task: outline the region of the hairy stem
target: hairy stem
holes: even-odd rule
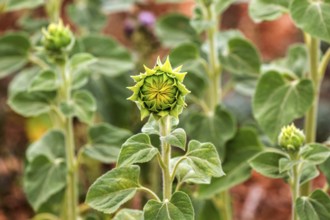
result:
[[[309,54],[309,58],[310,70],[308,76],[312,81],[314,85],[314,98],[313,103],[311,107],[306,114],[305,119],[305,123],[304,128],[306,136],[306,143],[310,143],[315,142],[316,138],[317,115],[318,109],[318,104],[320,87],[319,70],[318,72],[319,62],[319,47],[320,41],[313,37],[305,37],[308,38],[307,43]],[[302,195],[306,196],[310,194],[311,190],[311,182],[309,181],[302,185],[300,189]]]
[[[77,187],[78,183],[77,169],[77,165],[75,153],[75,148],[73,128],[73,117],[67,117],[64,122],[63,127],[64,132],[65,130],[66,150],[66,156],[67,162],[66,160],[68,170],[67,177],[67,186],[65,200],[66,207],[65,210],[65,215],[66,219],[75,220],[78,218],[77,208],[78,206],[78,191]],[[66,61],[61,67],[62,86],[60,90],[59,102],[65,102],[67,103],[71,101],[71,78],[70,73],[67,72],[66,67]]]
[[[208,52],[209,70],[209,89],[207,93],[207,100],[209,109],[211,114],[213,114],[216,106],[220,101],[221,97],[221,67],[218,58],[218,50],[217,46],[216,35],[218,30],[219,18],[217,15],[213,4],[208,5],[204,7],[204,11],[205,17],[207,21],[214,24],[214,25],[208,28],[206,32],[208,41],[208,46],[209,54]]]
[[[163,200],[170,200],[172,192],[172,184],[170,170],[171,147],[165,140],[164,142],[164,138],[162,138],[161,141],[162,159],[164,167],[162,167],[163,183]],[[170,134],[171,129],[170,126],[170,117],[168,116],[164,116],[166,117],[162,117],[159,121],[160,129],[160,133],[161,137],[165,137]]]
[[[298,220],[298,216],[296,211],[295,210],[295,206],[296,200],[299,196],[300,192],[299,187],[299,168],[298,170],[299,165],[294,165],[292,168],[292,175],[291,184],[292,202],[292,220]]]

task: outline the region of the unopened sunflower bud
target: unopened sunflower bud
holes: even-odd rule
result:
[[[145,67],[145,73],[136,76],[132,76],[132,77],[136,83],[135,86],[129,87],[127,88],[133,91],[133,95],[128,98],[128,100],[135,101],[141,112],[141,120],[146,117],[150,114],[154,115],[156,119],[169,115],[177,118],[178,116],[186,105],[185,101],[185,96],[190,92],[182,83],[186,73],[180,73],[181,66],[173,70],[168,57],[163,65],[158,57],[156,66],[152,69]]]
[[[42,30],[43,34],[42,43],[44,47],[45,50],[49,53],[53,55],[59,55],[63,54],[63,52],[70,50],[73,44],[74,40],[73,34],[72,33],[70,29],[66,26],[64,26],[62,21],[60,21],[56,24],[52,23],[48,26],[47,30],[45,29]]]
[[[282,128],[281,132],[278,138],[279,145],[285,150],[288,151],[298,151],[300,147],[302,147],[305,141],[305,136],[302,130],[300,130],[293,125],[295,124],[291,124]]]

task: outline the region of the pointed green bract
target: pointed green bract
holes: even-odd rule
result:
[[[134,92],[128,99],[135,102],[139,108],[141,112],[141,120],[146,117],[150,114],[153,114],[156,119],[169,115],[178,118],[178,116],[182,111],[186,104],[184,100],[186,95],[190,92],[182,83],[186,73],[180,73],[181,66],[173,70],[168,57],[165,63],[161,63],[160,59],[158,58],[156,66],[152,69],[145,67],[145,73],[136,76],[132,76],[132,77],[136,83],[134,86],[127,88]]]

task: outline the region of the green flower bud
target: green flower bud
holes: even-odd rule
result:
[[[182,111],[186,104],[184,100],[186,95],[191,92],[182,84],[186,73],[180,73],[181,66],[173,70],[168,57],[163,65],[158,57],[156,66],[152,69],[145,67],[145,73],[136,76],[132,76],[132,77],[136,83],[134,87],[129,87],[127,88],[133,91],[133,95],[128,98],[128,100],[135,101],[141,112],[141,120],[146,117],[150,114],[154,115],[156,119],[169,115],[178,118],[178,116]]]
[[[295,124],[291,124],[282,128],[281,132],[278,138],[279,145],[286,151],[298,151],[300,147],[302,147],[305,141],[305,136],[302,130],[300,130],[293,125]]]
[[[66,26],[64,26],[62,21],[59,21],[58,24],[52,23],[48,26],[47,31],[46,29],[42,29],[43,34],[42,43],[46,52],[51,56],[56,56],[60,57],[62,56],[64,52],[66,52],[70,50],[74,43],[74,38],[72,33],[70,29]]]

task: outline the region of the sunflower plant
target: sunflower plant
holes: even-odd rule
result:
[[[145,72],[133,77],[135,85],[128,88],[134,93],[128,99],[135,102],[140,110],[142,119],[149,116],[149,121],[142,127],[142,132],[128,138],[122,146],[117,160],[116,167],[99,178],[94,182],[87,193],[86,202],[93,208],[108,214],[117,213],[115,219],[122,219],[126,215],[135,215],[134,219],[157,220],[171,219],[176,220],[193,220],[195,215],[190,197],[184,192],[180,190],[183,183],[209,183],[212,177],[220,177],[224,175],[219,156],[214,145],[210,143],[202,143],[193,139],[187,144],[186,132],[181,128],[175,128],[178,124],[178,117],[186,105],[185,97],[189,92],[183,83],[186,73],[180,73],[181,67],[173,69],[168,57],[163,64],[158,58],[156,65],[152,69],[145,67]],[[162,195],[158,195],[149,188],[140,183],[139,179],[141,169],[138,164],[148,162],[152,160],[157,160],[162,173]],[[129,209],[122,209],[117,212],[121,206],[132,198],[139,191],[147,193],[149,199],[144,206],[142,211]],[[150,138],[151,134],[159,135],[160,147],[155,147]],[[176,147],[185,152],[183,155],[172,157],[172,147]]]

